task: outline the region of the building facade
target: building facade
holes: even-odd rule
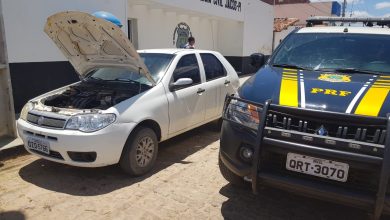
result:
[[[4,20],[6,43],[15,112],[19,112],[23,106],[29,99],[46,92],[79,80],[73,68],[50,39],[42,31],[47,17],[57,12],[64,11],[80,11],[91,13],[98,11],[107,11],[113,13],[125,24],[122,28],[128,35],[136,48],[140,49],[180,47],[186,40],[188,36],[194,36],[196,40],[196,48],[219,51],[230,61],[238,72],[247,73],[251,72],[249,55],[253,53],[262,53],[268,55],[272,52],[273,7],[263,2],[256,0],[241,0],[237,1],[223,0],[99,0],[70,0],[64,1],[42,0],[19,0],[17,1],[3,1],[2,9]]]
[[[274,6],[275,12],[275,18],[297,18],[300,20],[296,24],[296,26],[306,26],[306,19],[311,16],[340,16],[341,12],[341,4],[336,1],[329,1],[327,2],[304,3],[288,4],[282,4]]]

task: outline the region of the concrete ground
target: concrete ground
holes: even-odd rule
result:
[[[363,212],[352,208],[303,197],[272,189],[262,189],[259,196],[253,195],[249,189],[237,189],[232,186],[220,175],[218,167],[219,132],[211,125],[206,125],[177,137],[161,144],[156,167],[149,175],[137,178],[133,178],[126,175],[116,166],[92,169],[72,167],[47,161],[26,153],[22,148],[16,153],[20,156],[10,155],[0,156],[1,163],[0,168],[0,219],[133,219],[255,219],[278,220],[309,220],[313,219],[326,220],[336,220],[349,219],[360,220],[367,219],[367,215]]]

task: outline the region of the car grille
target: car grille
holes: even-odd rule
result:
[[[269,110],[266,119],[266,127],[275,128],[287,132],[292,131],[310,135],[316,134],[325,137],[342,139],[348,142],[356,141],[379,145],[385,145],[386,129],[386,120],[382,120],[376,119],[370,120],[347,115],[340,117],[334,115],[318,114],[296,108],[293,112],[286,111],[282,108],[277,110],[273,109]],[[265,150],[260,161],[260,169],[286,176],[297,177],[317,182],[321,182],[347,189],[354,189],[367,192],[375,192],[378,190],[380,166],[369,164],[363,166],[351,163],[347,157],[345,161],[338,159],[332,160],[342,162],[349,164],[349,170],[347,182],[340,182],[319,177],[293,172],[286,169],[286,163],[287,153],[270,151]],[[338,140],[336,146],[326,145],[315,142],[316,146],[331,148],[337,147],[340,150],[357,152],[358,153],[376,155],[382,155],[382,153],[377,154],[372,151],[355,150],[350,148],[340,148],[342,142]],[[325,130],[320,131],[321,127]],[[286,140],[295,142],[295,140]],[[333,158],[325,158],[331,160]],[[306,155],[309,156],[316,156],[314,155]]]
[[[358,124],[347,121],[338,120],[338,121],[325,120],[321,118],[313,118],[294,116],[286,113],[278,112],[271,112],[267,115],[266,126],[285,130],[289,130],[301,132],[311,134],[316,134],[319,132],[325,132],[327,133],[322,135],[332,137],[365,142],[369,143],[378,144],[384,145],[385,141],[386,133],[386,126],[384,125]],[[325,130],[320,131],[322,126]]]
[[[28,113],[27,117],[27,121],[33,124],[44,127],[55,128],[64,128],[66,121],[65,119],[51,118],[52,117],[43,116],[31,113]]]

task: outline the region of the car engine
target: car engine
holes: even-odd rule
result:
[[[82,82],[71,86],[62,93],[50,96],[42,100],[42,103],[47,106],[62,108],[85,109],[99,109],[104,110],[109,108],[144,91],[146,91],[149,87],[145,85],[134,84],[130,83],[119,83],[115,84],[111,83],[101,83]]]

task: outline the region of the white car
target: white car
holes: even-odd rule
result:
[[[48,160],[81,167],[97,167],[120,163],[123,170],[132,175],[142,175],[152,168],[157,156],[158,143],[221,117],[225,96],[236,92],[239,85],[239,79],[235,70],[221,54],[213,51],[180,49],[160,49],[136,51],[120,28],[109,22],[85,13],[75,12],[63,12],[51,16],[46,23],[45,31],[69,60],[80,76],[81,81],[45,94],[31,100],[24,107],[17,123],[18,131],[27,151]]]

